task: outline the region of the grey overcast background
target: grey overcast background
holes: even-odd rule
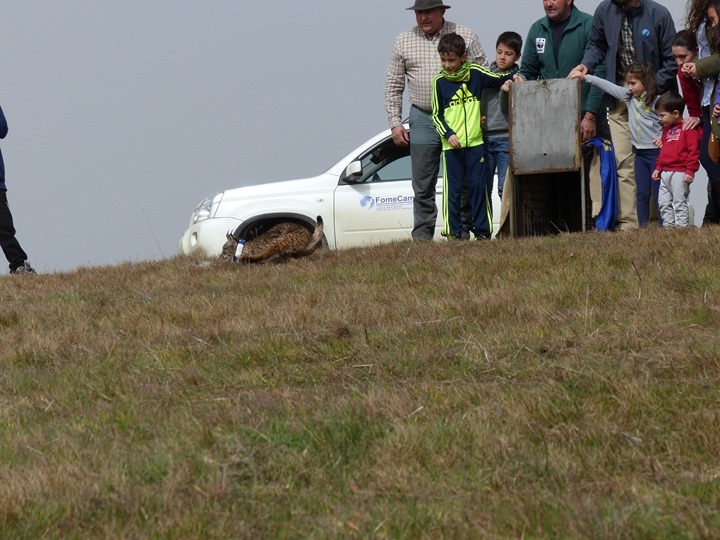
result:
[[[0,103],[11,127],[7,138],[0,143],[5,160],[9,198],[19,239],[39,272],[67,271],[79,267],[173,257],[193,209],[201,199],[229,187],[312,176],[321,172],[360,143],[387,127],[383,96],[386,68],[393,37],[415,24],[410,0],[285,0],[250,2],[223,0],[134,0],[97,2],[88,0],[14,0],[3,3],[3,30],[0,34]],[[541,0],[450,0],[445,18],[474,28],[491,60],[499,32],[511,29],[525,36],[532,22],[544,15]],[[687,4],[674,0],[665,2],[680,29]],[[704,193],[706,178],[701,175],[693,186],[692,201]],[[575,0],[579,9],[592,13],[600,0]]]

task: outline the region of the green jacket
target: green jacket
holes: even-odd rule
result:
[[[432,105],[432,113],[431,118],[441,138],[443,150],[453,150],[452,146],[448,140],[453,134],[457,136],[463,149],[484,144],[482,133],[482,112],[481,97],[484,89],[493,88],[498,91],[505,81],[512,77],[512,72],[495,73],[484,67],[470,63],[468,80],[455,82],[448,80],[442,72],[433,78]]]
[[[697,73],[700,80],[707,78],[716,78],[720,72],[720,51],[712,51],[713,54],[707,57],[700,59],[696,59],[695,62]],[[705,34],[709,44],[711,41],[712,28],[709,23],[705,27]],[[711,100],[711,107],[714,101],[715,90],[714,88]]]
[[[564,31],[558,54],[558,63],[555,59],[550,21],[546,16],[535,22],[529,30],[521,59],[520,75],[527,80],[541,80],[567,77],[572,69],[581,64],[591,28],[593,19],[592,15],[582,12],[573,5],[571,9],[570,19]],[[581,108],[583,112],[587,111],[604,116],[605,108],[602,103],[603,92],[587,83],[583,83],[581,93]],[[595,68],[594,75],[605,78],[605,67],[603,63]]]

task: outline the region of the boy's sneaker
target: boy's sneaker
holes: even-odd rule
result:
[[[18,275],[23,274],[37,274],[37,273],[32,267],[28,261],[24,261],[23,265],[16,268],[12,271],[9,273]]]

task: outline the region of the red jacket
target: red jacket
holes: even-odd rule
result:
[[[689,116],[702,118],[701,98],[702,88],[702,81],[692,79],[684,75],[681,71],[682,65],[678,67],[678,77],[682,91],[683,98],[687,107]]]
[[[668,127],[664,127],[662,133],[662,145],[656,165],[656,170],[662,172],[666,171],[671,172],[683,172],[692,177],[698,171],[700,154],[699,150],[701,137],[700,129],[682,130],[682,122],[680,122]]]

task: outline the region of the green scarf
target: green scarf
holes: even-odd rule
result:
[[[468,62],[464,62],[460,68],[456,72],[452,73],[448,73],[445,69],[441,69],[441,75],[448,80],[452,82],[465,82],[469,81],[470,77],[470,65]]]

